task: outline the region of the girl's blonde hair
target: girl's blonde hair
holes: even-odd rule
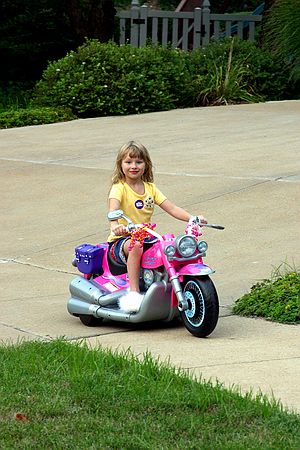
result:
[[[153,182],[153,171],[152,162],[148,150],[141,144],[134,141],[130,141],[121,147],[117,155],[116,162],[114,170],[112,177],[112,183],[115,184],[126,179],[122,170],[122,160],[128,156],[132,158],[138,158],[142,159],[145,163],[145,170],[143,175],[142,180],[146,182]]]

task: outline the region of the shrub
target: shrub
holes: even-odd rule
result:
[[[174,49],[157,46],[147,46],[140,48],[134,48],[128,45],[120,46],[113,43],[103,44],[96,40],[92,40],[79,47],[77,52],[71,52],[65,58],[50,64],[44,73],[41,81],[37,83],[35,94],[35,102],[45,105],[62,106],[69,106],[80,116],[94,116],[117,115],[167,110],[192,104],[192,96],[190,90],[191,81],[189,73],[186,69],[184,56],[182,52]]]
[[[0,128],[23,127],[21,126],[36,125],[45,124],[71,120],[76,119],[76,117],[69,108],[55,108],[45,107],[43,108],[34,108],[10,110],[5,112],[0,113]]]
[[[235,302],[233,309],[233,313],[245,316],[254,316],[263,317],[275,321],[283,323],[300,323],[300,272],[292,271],[283,275],[278,270],[272,277],[252,286],[251,291],[243,296]]]

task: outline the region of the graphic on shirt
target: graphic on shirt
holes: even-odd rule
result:
[[[135,207],[138,209],[142,209],[144,205],[144,202],[141,200],[137,200],[135,203]]]
[[[145,199],[145,208],[148,209],[153,209],[154,207],[154,200],[152,196],[150,195],[148,195]]]

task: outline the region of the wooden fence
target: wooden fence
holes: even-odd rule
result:
[[[169,45],[176,48],[180,48],[184,50],[193,49],[206,46],[212,40],[219,40],[223,38],[236,35],[240,38],[253,41],[255,38],[255,26],[261,22],[262,16],[250,14],[211,14],[209,0],[204,0],[202,8],[196,8],[191,12],[182,12],[154,10],[145,5],[140,6],[138,0],[132,0],[131,9],[127,11],[118,12],[117,16],[120,24],[118,40],[120,44],[128,43],[136,47],[144,46],[146,42],[159,43],[164,46]]]

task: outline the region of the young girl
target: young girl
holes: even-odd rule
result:
[[[132,141],[122,146],[118,153],[114,172],[112,178],[112,186],[109,195],[109,211],[120,209],[135,223],[150,223],[155,204],[159,206],[170,215],[180,220],[188,222],[192,215],[174,204],[163,195],[153,182],[152,162],[147,150],[142,144]],[[108,238],[112,258],[119,263],[127,264],[127,268],[130,287],[129,293],[120,299],[120,307],[130,312],[138,311],[143,297],[139,291],[140,262],[143,250],[139,244],[135,244],[133,248],[129,251],[130,237],[126,231],[126,222],[123,218],[119,220],[110,222],[110,234]],[[207,223],[206,219],[200,215],[199,218],[201,222]]]

